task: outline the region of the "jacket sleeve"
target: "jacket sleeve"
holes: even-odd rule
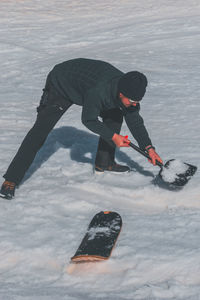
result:
[[[139,146],[143,151],[147,145],[152,145],[152,143],[150,139],[146,128],[144,124],[143,118],[140,116],[139,111],[139,105],[138,107],[129,109],[127,109],[127,111],[125,114],[125,120],[130,131],[133,136],[136,140]]]
[[[98,93],[90,92],[85,97],[82,112],[82,123],[90,130],[95,133],[99,135],[104,139],[111,140],[115,132],[104,124],[103,122],[99,120],[99,117],[102,110],[103,112],[103,102],[100,95]]]

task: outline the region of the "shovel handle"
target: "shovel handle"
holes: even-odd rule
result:
[[[138,147],[132,143],[130,141],[129,145],[135,150],[141,154],[145,157],[151,160],[151,159],[147,152],[146,152],[142,150]],[[163,164],[156,160],[156,165],[158,165],[161,169],[163,166]]]

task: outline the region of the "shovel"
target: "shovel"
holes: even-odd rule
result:
[[[160,171],[158,175],[161,180],[170,187],[175,188],[184,186],[190,179],[195,173],[197,169],[197,167],[193,165],[173,159],[167,161],[164,165],[158,161],[156,161],[156,165],[160,166]],[[144,151],[132,143],[130,141],[129,145],[135,150],[141,154],[145,157],[151,160],[151,159],[147,152]]]

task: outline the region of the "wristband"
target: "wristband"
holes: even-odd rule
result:
[[[147,152],[148,151],[151,149],[155,150],[155,147],[151,145],[150,145],[145,148]]]

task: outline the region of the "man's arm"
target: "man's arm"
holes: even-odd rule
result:
[[[145,150],[146,147],[150,145],[152,145],[152,143],[146,128],[144,124],[143,118],[141,117],[139,113],[139,109],[136,109],[126,113],[125,118],[125,120],[130,131],[133,136],[136,140],[139,146],[142,150]]]
[[[133,136],[136,140],[137,141],[139,146],[142,150],[147,151],[151,159],[152,160],[148,160],[154,165],[156,165],[156,161],[159,161],[160,163],[164,163],[160,157],[156,152],[154,147],[153,147],[146,128],[144,124],[143,118],[141,117],[139,113],[139,109],[136,110],[133,110],[125,115],[125,118],[127,125]]]
[[[115,132],[98,119],[103,108],[102,100],[99,94],[98,93],[90,92],[85,98],[82,111],[82,115],[81,120],[82,118],[82,123],[90,130],[95,133],[99,135],[104,139],[109,140],[111,140]]]

